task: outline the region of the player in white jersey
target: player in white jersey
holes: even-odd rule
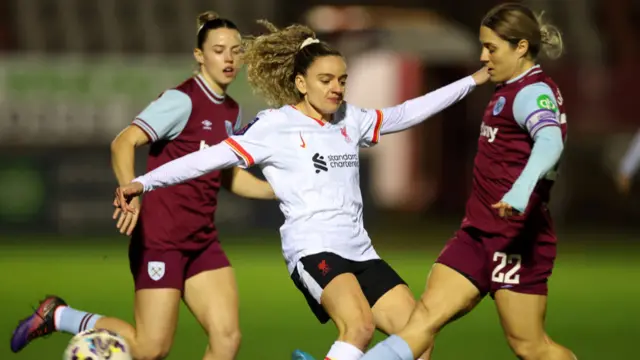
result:
[[[362,356],[376,328],[388,334],[396,333],[406,324],[415,303],[413,295],[400,276],[377,254],[363,225],[363,205],[359,182],[359,148],[374,146],[382,135],[410,128],[463,98],[478,84],[485,82],[489,78],[486,69],[430,93],[397,106],[379,110],[359,108],[343,101],[347,76],[345,61],[339,52],[315,38],[315,34],[307,27],[296,25],[280,30],[265,22],[271,32],[251,40],[247,45],[245,56],[250,84],[275,108],[262,112],[238,134],[217,145],[170,162],[134,180],[131,184],[117,189],[114,204],[129,212],[128,200],[133,196],[186,181],[209,172],[235,166],[247,167],[258,165],[278,197],[285,220],[281,232],[283,254],[293,281],[306,298],[312,310],[323,324],[331,318],[339,329],[339,337],[325,358],[335,360],[355,360]],[[310,359],[305,352],[294,352],[294,359]]]

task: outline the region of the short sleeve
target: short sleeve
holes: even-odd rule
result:
[[[238,109],[238,114],[235,121],[234,122],[228,121],[230,120],[225,120],[225,125],[226,131],[228,136],[232,136],[239,133],[238,132],[242,129],[242,115],[241,108]]]
[[[147,135],[151,142],[162,140],[171,140],[177,137],[184,128],[191,114],[192,108],[192,104],[189,96],[180,91],[171,89],[166,91],[157,99],[149,104],[134,120],[133,124],[141,128]]]
[[[354,106],[350,106],[352,115],[350,114],[347,116],[353,116],[357,122],[360,130],[360,138],[359,145],[362,147],[372,147],[378,143],[380,138],[380,132],[383,120],[383,114],[382,110],[376,109],[370,109],[358,108]]]
[[[515,97],[513,105],[513,111],[514,117],[518,124],[527,130],[533,139],[540,129],[550,126],[560,126],[560,117],[556,98],[552,90],[547,84],[541,83],[535,83],[522,88]]]
[[[249,123],[232,136],[226,139],[225,143],[243,160],[243,164],[239,167],[247,168],[257,164],[262,164],[268,162],[272,156],[276,148],[273,139],[277,137],[277,120],[278,116],[275,111],[265,111],[258,114],[256,118]]]

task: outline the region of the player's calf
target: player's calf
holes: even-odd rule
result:
[[[95,324],[95,328],[101,328],[110,330],[115,332],[122,336],[128,343],[134,359],[139,360],[159,360],[167,358],[173,343],[173,331],[165,331],[158,329],[151,332],[144,332],[139,329],[137,330],[131,325],[124,321],[116,318],[103,317]]]
[[[371,341],[375,332],[376,327],[371,317],[363,316],[345,322],[339,326],[339,341],[346,342],[354,345],[359,348],[363,349],[367,347]]]
[[[544,321],[547,304],[546,287],[540,288],[528,287],[517,287],[512,290],[502,289],[495,292],[495,301],[505,335],[511,348],[518,358],[528,360],[575,360],[575,356],[567,349],[553,342],[546,334],[544,328]],[[523,291],[527,288],[527,292],[539,292],[535,294],[516,291]]]

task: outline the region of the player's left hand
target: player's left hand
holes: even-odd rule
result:
[[[508,217],[519,214],[519,211],[515,209],[509,204],[503,201],[501,201],[497,203],[492,205],[492,208],[497,209],[498,209],[498,212],[499,216],[503,218]]]

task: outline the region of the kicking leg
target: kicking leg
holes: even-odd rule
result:
[[[519,359],[528,360],[576,360],[575,355],[568,349],[552,341],[544,331],[544,320],[546,312],[547,297],[542,295],[523,294],[503,289],[496,291],[495,300],[503,329],[509,345]]]
[[[241,334],[239,324],[239,303],[237,286],[233,269],[229,266],[219,269],[202,272],[187,279],[185,283],[184,301],[209,336],[209,341],[204,360],[232,360],[236,357],[241,341]]]
[[[89,329],[98,328],[110,330],[122,336],[130,346],[134,359],[147,360],[163,359],[169,351],[172,342],[178,315],[178,307],[180,299],[180,291],[172,289],[153,289],[151,290],[141,290],[136,293],[135,308],[137,329],[126,322],[116,318],[105,317],[71,308],[59,297],[52,296],[45,299],[31,316],[22,322],[14,332],[11,342],[12,351],[17,352],[21,350],[33,340],[39,337],[45,336],[57,331],[69,333],[73,335]]]
[[[157,360],[166,358],[172,345],[178,319],[179,307],[181,295],[180,290],[174,289],[145,289],[136,291],[135,300],[135,328],[123,321],[115,318],[100,318],[97,322],[95,327],[108,329],[118,333],[126,339],[132,350],[133,358],[139,360]]]
[[[417,358],[433,346],[435,337],[442,327],[458,315],[467,311],[475,306],[482,297],[481,293],[473,283],[460,273],[444,265],[437,263],[433,267],[427,281],[427,288],[416,305],[406,326],[397,335],[393,335],[370,350],[361,360],[387,360],[391,359],[404,360],[412,360]]]
[[[321,296],[321,304],[334,322],[339,332],[338,340],[333,345],[326,357],[330,360],[355,360],[360,358],[372,339],[375,329],[373,317],[370,306],[361,289],[359,282],[352,273],[344,273],[335,277],[324,289]]]
[[[386,293],[376,302],[372,308],[373,315],[375,324],[378,329],[388,335],[395,334],[402,330],[407,323],[416,304],[415,299],[410,289],[405,285],[398,285]],[[418,359],[422,360],[429,360],[433,349],[433,345]]]

